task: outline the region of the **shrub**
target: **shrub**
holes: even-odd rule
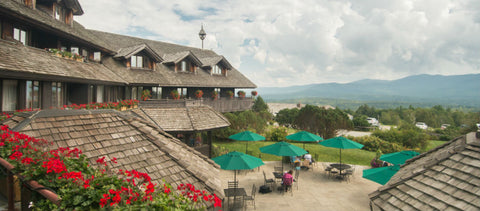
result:
[[[400,151],[404,148],[402,146],[396,143],[388,142],[381,139],[375,136],[364,136],[362,137],[347,137],[350,139],[364,145],[362,149],[370,151],[375,152],[379,150],[382,152],[386,153],[390,153]]]
[[[284,138],[288,135],[287,128],[285,127],[276,127],[278,128],[274,128],[267,132],[266,133],[266,139],[270,141],[278,142],[282,141],[286,141],[286,138]]]

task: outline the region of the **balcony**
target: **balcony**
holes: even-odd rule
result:
[[[217,111],[222,113],[229,112],[242,111],[247,110],[251,108],[254,102],[253,98],[246,97],[242,99],[240,98],[236,98],[232,99],[222,98],[214,100],[208,98],[206,99],[181,99],[177,100],[167,99],[152,99],[145,101],[140,101],[139,106],[142,107],[175,107],[198,106],[203,106],[207,105],[211,107]]]

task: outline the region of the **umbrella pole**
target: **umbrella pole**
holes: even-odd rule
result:
[[[303,144],[303,149],[305,149],[305,141]]]
[[[236,199],[236,195],[237,185],[234,185],[234,197],[233,206],[235,208]],[[234,184],[236,183],[236,171],[238,170],[234,170]]]
[[[341,163],[342,165],[341,160],[341,153],[342,155],[341,151],[341,147],[340,150],[340,177],[342,174],[342,170]]]
[[[246,149],[245,154],[247,154],[248,148],[248,140],[246,144]]]

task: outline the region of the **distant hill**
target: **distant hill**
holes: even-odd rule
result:
[[[328,101],[326,102],[338,101],[344,104],[349,103],[361,104],[366,103],[373,102],[381,104],[394,104],[419,106],[442,105],[480,108],[480,74],[456,75],[451,76],[433,75],[422,74],[411,76],[396,80],[389,81],[385,80],[373,80],[367,79],[344,84],[334,83],[312,84],[300,86],[282,87],[261,87],[257,89],[260,96],[267,102],[298,102],[301,98],[303,103],[308,103],[304,101]],[[333,106],[339,106],[332,102]]]

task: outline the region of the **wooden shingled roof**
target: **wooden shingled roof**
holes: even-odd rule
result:
[[[144,107],[132,110],[134,113],[152,121],[166,132],[187,132],[204,131],[231,126],[230,122],[221,114],[209,106],[187,106],[183,107]]]
[[[2,40],[0,40],[0,70],[3,75],[8,75],[12,77],[16,77],[21,74],[24,75],[28,75],[36,80],[51,80],[66,81],[95,83],[112,84],[124,84],[127,82],[103,65],[95,62],[85,63],[58,57],[44,50],[23,45],[19,43]]]
[[[6,15],[8,14],[11,18],[19,18],[33,24],[37,27],[42,29],[56,34],[62,37],[75,40],[81,43],[100,49],[109,53],[114,53],[115,51],[108,48],[106,44],[101,42],[95,35],[91,33],[76,21],[73,21],[73,27],[67,24],[61,22],[55,19],[50,15],[44,12],[39,9],[32,9],[26,6],[22,3],[17,1],[11,0],[0,0],[0,12]],[[72,0],[68,2],[74,3]]]
[[[174,186],[183,183],[190,183],[198,187],[212,192],[222,197],[221,182],[217,177],[220,168],[213,161],[151,124],[126,112],[121,112],[113,110],[46,110],[33,112],[23,113],[6,120],[2,124],[8,125],[12,130],[24,133],[33,137],[45,139],[54,143],[54,147],[76,147],[82,150],[89,159],[92,165],[96,165],[96,159],[105,156],[109,160],[116,156],[118,164],[113,164],[114,169],[136,170],[148,173],[155,183],[161,184],[163,179]]]
[[[471,133],[457,138],[432,150],[407,161],[396,174],[392,177],[388,183],[369,195],[371,202],[372,210],[480,210],[480,139],[475,136],[475,133]]]
[[[140,72],[133,72],[123,66],[117,65],[107,61],[104,64],[120,75],[125,77],[123,78],[133,84],[138,82],[155,83],[161,86],[188,87],[203,87],[226,88],[256,88],[256,85],[236,69],[232,68],[228,71],[227,76],[212,76],[208,71],[198,70],[196,74],[177,73],[173,70],[164,65],[157,65],[155,70],[155,75],[144,74]],[[165,62],[171,62],[176,61],[184,55],[191,54],[202,62],[207,61],[211,62],[213,58],[218,58],[217,62],[223,62],[228,67],[228,61],[211,50],[207,50],[174,44],[163,42],[122,35],[92,30],[88,30],[92,33],[96,35],[98,39],[102,39],[101,42],[106,44],[108,48],[119,50],[120,49],[144,43],[154,50],[158,55],[162,55]],[[158,78],[156,74],[159,74]]]

